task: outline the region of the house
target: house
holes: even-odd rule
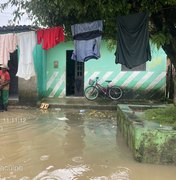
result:
[[[29,80],[25,80],[21,78],[16,77],[16,74],[18,66],[18,50],[11,54],[9,64],[11,78],[10,91],[10,96],[11,98],[15,97],[19,102],[36,102],[43,97],[61,98],[79,96],[84,96],[84,90],[88,85],[89,78],[93,79],[98,76],[100,79],[99,83],[106,85],[106,80],[112,80],[112,84],[119,86],[123,89],[123,95],[122,99],[158,99],[163,98],[165,94],[166,78],[166,55],[162,49],[158,49],[153,45],[151,45],[152,60],[133,69],[129,69],[119,64],[115,64],[115,48],[111,51],[108,49],[106,41],[102,41],[100,50],[101,54],[101,58],[96,60],[92,59],[84,63],[78,62],[71,60],[71,55],[74,48],[73,41],[63,42],[48,50],[43,50],[41,45],[36,45],[33,53],[36,75]],[[18,32],[31,31],[31,26],[17,26],[13,29],[10,27],[0,27],[0,33]]]
[[[124,66],[120,64],[115,64],[115,54],[114,56],[115,49],[111,51],[109,50],[105,41],[102,41],[101,48],[101,58],[97,60],[93,59],[88,61],[84,63],[78,62],[71,60],[71,55],[74,48],[73,42],[68,42],[62,43],[46,52],[46,93],[46,97],[54,97],[56,98],[72,96],[83,96],[84,90],[88,85],[89,78],[93,79],[98,76],[100,79],[99,84],[106,85],[105,80],[112,80],[112,84],[119,86],[124,90],[122,99],[159,99],[163,97],[165,93],[166,79],[166,55],[162,49],[158,49],[153,45],[151,45],[152,60],[144,64],[132,69],[129,69]],[[76,80],[79,79],[79,83],[77,85]]]
[[[8,62],[9,71],[11,79],[10,84],[9,97],[10,101],[14,103],[18,102],[23,103],[36,103],[37,99],[38,99],[37,84],[37,77],[33,77],[29,80],[27,81],[23,79],[16,76],[17,71],[18,67],[19,53],[19,48],[17,48],[14,52],[10,54],[10,59]],[[32,29],[36,27],[26,26],[2,26],[4,27],[0,27],[0,34],[17,33],[27,32],[32,30]]]

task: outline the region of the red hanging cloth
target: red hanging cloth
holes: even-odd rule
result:
[[[40,44],[42,43],[42,48],[46,50],[47,50],[54,47],[55,46],[60,43],[64,41],[65,40],[64,31],[63,27],[52,27],[54,28],[42,29],[37,30],[37,43]]]

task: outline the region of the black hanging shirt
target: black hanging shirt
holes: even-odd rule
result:
[[[148,23],[148,14],[146,13],[137,13],[139,14],[135,14],[126,16],[122,16],[118,17],[118,23],[117,45],[117,49],[115,55],[116,56],[115,63],[119,63],[126,66],[126,67],[130,69],[145,63],[146,61],[150,61],[151,60],[151,56],[149,40]]]

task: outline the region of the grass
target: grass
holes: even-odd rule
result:
[[[149,109],[145,111],[144,112],[144,118],[147,120],[156,122],[162,125],[166,125],[173,126],[175,130],[176,128],[176,107],[173,105],[168,105],[168,106],[160,108]]]

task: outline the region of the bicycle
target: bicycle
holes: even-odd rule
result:
[[[113,100],[117,100],[120,99],[123,93],[120,87],[114,86],[109,86],[109,83],[113,81],[109,80],[105,80],[107,81],[104,81],[108,83],[106,88],[99,84],[98,81],[99,77],[96,77],[96,80],[89,79],[89,85],[91,85],[87,87],[84,91],[84,96],[89,100],[95,100],[99,95],[101,91],[103,94],[103,95],[107,96],[111,99]]]

